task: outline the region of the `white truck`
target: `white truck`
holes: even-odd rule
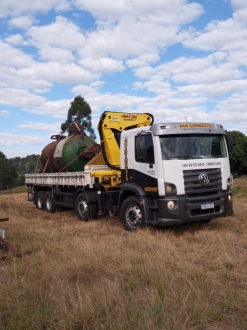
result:
[[[44,209],[48,212],[55,212],[58,205],[74,208],[79,219],[86,221],[99,215],[108,214],[112,216],[118,214],[120,220],[125,229],[131,231],[140,229],[149,224],[159,226],[168,226],[201,221],[209,221],[214,218],[231,216],[233,212],[232,195],[230,189],[232,185],[232,177],[230,172],[229,153],[233,147],[231,139],[221,124],[205,123],[169,123],[153,124],[153,117],[149,114],[128,114],[113,112],[104,112],[101,117],[99,124],[103,161],[99,164],[91,160],[85,167],[83,171],[71,172],[26,174],[26,184],[28,188],[28,200],[33,201],[38,209]],[[138,115],[143,117],[138,121]]]

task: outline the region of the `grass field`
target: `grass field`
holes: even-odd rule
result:
[[[0,223],[0,227],[5,229],[6,237],[13,246],[19,251],[35,249],[39,250],[20,259],[12,257],[9,253],[6,260],[0,260],[0,330],[14,330],[83,329],[169,329],[173,330],[188,329],[212,330],[247,329],[247,178],[235,180],[234,195],[234,216],[212,220],[209,225],[195,224],[166,229],[149,228],[133,233],[126,232],[119,223],[117,218],[103,218],[85,223],[78,220],[73,211],[59,212],[52,214],[37,210],[33,204],[26,201],[26,193],[0,195],[0,218],[9,217],[9,222]],[[0,257],[7,254],[0,250]]]

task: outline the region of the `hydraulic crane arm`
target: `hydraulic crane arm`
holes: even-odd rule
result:
[[[148,126],[152,125],[154,120],[153,115],[146,113],[134,113],[112,112],[106,111],[101,115],[100,120],[98,126],[99,136],[100,134],[102,152],[105,163],[111,168],[115,170],[120,170],[120,136],[122,131],[140,127],[144,126]]]

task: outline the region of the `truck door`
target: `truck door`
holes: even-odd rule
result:
[[[132,182],[137,184],[143,188],[145,192],[153,194],[158,194],[158,187],[157,174],[155,160],[155,154],[153,141],[153,137],[151,133],[142,133],[134,136],[134,148],[130,148],[129,147],[128,160],[128,172],[126,177],[129,182]],[[132,149],[132,156],[130,153],[131,149]]]

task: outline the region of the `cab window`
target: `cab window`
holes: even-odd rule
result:
[[[135,139],[135,158],[136,162],[146,163],[150,163],[154,164],[154,154],[153,139],[151,134],[142,134],[141,136],[137,136]],[[142,143],[142,148],[140,149],[139,145],[137,140],[141,138],[142,140],[143,138],[141,145]]]

